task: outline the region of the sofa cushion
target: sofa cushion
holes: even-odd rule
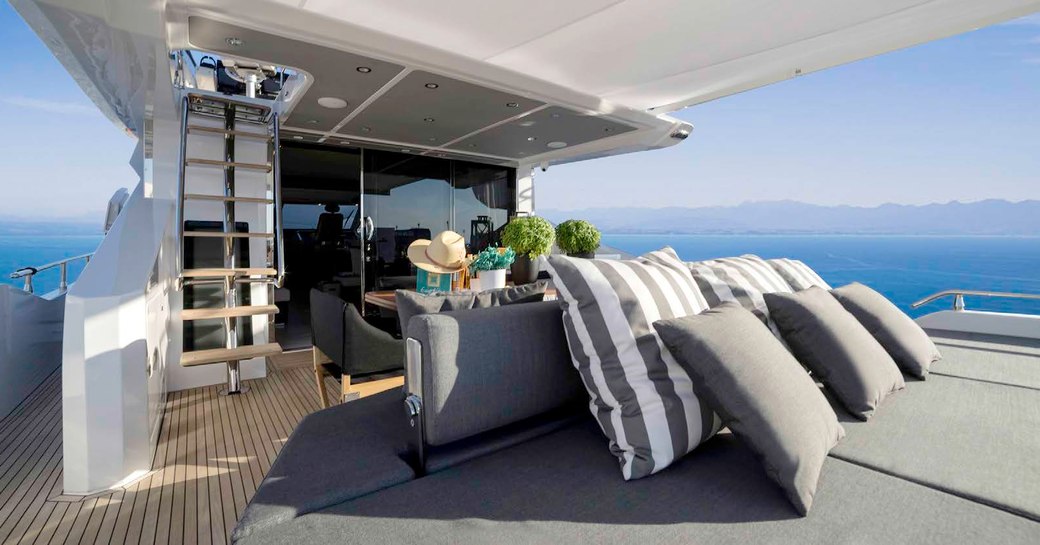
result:
[[[706,399],[725,424],[757,454],[770,477],[780,485],[798,512],[804,516],[811,507],[821,467],[829,451],[844,435],[833,410],[807,373],[770,331],[749,312],[735,303],[726,303],[698,315],[655,322],[654,326],[674,357],[688,371],[698,395]]]
[[[663,346],[651,324],[657,320],[685,316],[705,310],[692,295],[697,289],[684,265],[662,253],[651,260],[604,260],[573,258],[556,255],[548,257],[548,269],[558,290],[571,357],[591,398],[590,408],[609,440],[609,447],[618,459],[625,479],[637,479],[661,470],[715,433],[719,424],[718,419],[694,392],[688,375]]]
[[[818,380],[822,381],[849,412],[863,420],[868,419],[887,396],[905,386],[902,375],[891,357],[866,329],[827,291],[817,287],[812,287],[793,294],[766,294],[765,299],[784,339],[800,362],[812,370]]]
[[[943,351],[944,358],[931,369],[933,373],[1024,387],[1040,390],[1040,340],[1024,338],[949,331],[929,330],[928,332],[933,341]]]
[[[830,290],[831,286],[817,273],[802,261],[783,258],[778,259],[771,259],[767,261],[772,268],[785,279],[794,290],[799,291],[815,286],[823,289]]]
[[[989,543],[1034,544],[1040,534],[1040,524],[1001,511],[832,458],[825,461],[812,513],[799,518],[778,488],[762,473],[753,454],[729,433],[721,433],[668,469],[650,478],[624,483],[618,478],[615,460],[601,448],[602,434],[593,424],[571,427],[498,453],[294,520],[249,539],[243,545],[306,543],[419,543],[442,544],[497,543],[708,543],[719,545],[832,543],[836,544],[887,543],[898,544],[930,543],[947,545]]]
[[[912,376],[922,379],[926,377],[930,366],[941,358],[938,349],[921,327],[885,297],[876,291],[860,283],[853,283],[831,290],[831,294],[863,325],[886,350],[901,369]]]
[[[1040,392],[1030,389],[939,375],[935,373],[925,382],[916,381],[908,383],[906,392],[894,397],[869,422],[859,422],[839,414],[848,436],[831,452],[833,456],[1040,521],[1040,417]]]
[[[301,420],[280,452],[239,519],[231,537],[236,540],[255,534],[261,534],[275,526],[312,511],[353,499],[414,478],[415,472],[400,456],[405,449],[407,429],[403,415],[403,393],[399,390],[392,390],[313,413]]]
[[[542,301],[547,287],[546,282],[537,282],[529,284],[483,291],[434,294],[424,294],[409,290],[399,290],[395,292],[397,311],[402,335],[408,338],[408,329],[411,318],[418,315],[451,311],[464,310]]]
[[[769,310],[763,298],[765,293],[789,293],[793,291],[784,279],[777,274],[766,262],[756,256],[749,255],[740,257],[687,263],[698,287],[711,308],[725,302],[735,302],[752,312],[777,335],[777,330],[769,315]]]

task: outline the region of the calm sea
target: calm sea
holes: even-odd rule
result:
[[[952,301],[947,299],[916,310],[909,307],[912,302],[932,293],[946,289],[964,289],[1040,293],[1040,238],[990,237],[830,236],[610,235],[603,235],[603,243],[636,255],[671,244],[685,260],[698,260],[751,253],[767,258],[790,257],[804,260],[835,287],[857,280],[877,289],[913,316],[950,307]],[[10,272],[25,265],[37,266],[63,258],[94,251],[101,239],[99,235],[85,236],[0,236],[0,281],[20,286],[22,282],[9,279]],[[1011,300],[968,298],[968,308],[1011,312],[1040,313],[1040,302]],[[38,274],[35,282],[37,293],[44,293],[57,287],[58,271],[52,270]],[[70,278],[77,277],[82,267],[82,261],[70,268]]]
[[[11,280],[10,274],[20,268],[28,266],[38,267],[64,258],[94,252],[102,239],[102,235],[88,235],[84,236],[72,235],[37,236],[11,235],[0,235],[0,282],[11,284],[21,287],[24,280]],[[59,283],[59,272],[56,268],[38,273],[33,281],[36,294],[42,294],[56,289]],[[70,281],[79,276],[84,264],[81,260],[69,265],[69,277]]]
[[[674,247],[680,256],[690,261],[752,253],[765,258],[788,257],[804,260],[834,287],[858,280],[879,291],[913,316],[952,307],[952,300],[946,299],[918,309],[910,309],[911,303],[933,293],[948,289],[963,289],[1040,293],[1040,238],[996,237],[840,236],[755,236],[743,235],[721,236],[695,235],[603,235],[603,243],[637,255],[667,245]],[[967,298],[966,304],[968,309],[1029,313],[1040,313],[1040,301]]]

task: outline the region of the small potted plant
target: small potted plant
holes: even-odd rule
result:
[[[504,288],[506,283],[506,269],[511,266],[515,258],[515,252],[510,248],[501,248],[489,247],[476,255],[470,263],[469,268],[471,276],[470,283],[470,288],[475,291],[479,291],[500,288]]]
[[[537,280],[539,270],[536,261],[539,256],[550,254],[555,237],[553,226],[548,220],[535,216],[514,217],[503,229],[501,235],[502,243],[513,249],[517,253],[511,269],[513,283],[517,285],[530,283]]]
[[[570,257],[593,258],[596,250],[599,246],[601,235],[594,225],[587,221],[571,219],[560,223],[555,230],[557,246]]]

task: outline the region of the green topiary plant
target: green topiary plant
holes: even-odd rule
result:
[[[546,219],[535,216],[514,217],[502,230],[501,239],[503,244],[510,247],[519,255],[526,255],[532,260],[541,255],[546,255],[550,253],[555,236],[552,224]]]
[[[556,241],[561,250],[568,254],[587,254],[593,252],[599,247],[601,235],[594,225],[584,220],[568,220],[559,224],[556,228]]]

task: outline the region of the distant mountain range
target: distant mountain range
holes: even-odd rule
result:
[[[1040,200],[1013,202],[1002,200],[985,200],[967,203],[955,201],[941,204],[917,205],[887,204],[875,207],[826,206],[787,201],[749,202],[735,206],[644,208],[627,207],[569,210],[539,209],[538,214],[555,223],[569,219],[587,219],[605,233],[628,234],[787,234],[997,235],[1040,236]]]

